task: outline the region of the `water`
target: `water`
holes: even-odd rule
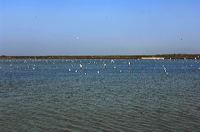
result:
[[[0,131],[4,132],[11,131],[60,131],[151,131],[200,131],[200,61],[196,60],[103,60],[66,60],[62,59],[58,60],[30,60],[0,60]]]

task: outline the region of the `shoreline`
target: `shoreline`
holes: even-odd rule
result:
[[[200,59],[200,54],[162,54],[164,55],[160,54],[162,55],[104,55],[106,56],[100,55],[96,55],[88,56],[90,55],[76,56],[6,56],[4,55],[0,56],[0,59],[138,59],[151,60],[155,60],[172,59]]]

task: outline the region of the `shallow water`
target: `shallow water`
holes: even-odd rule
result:
[[[67,60],[61,59],[59,60],[0,60],[0,131],[4,132],[9,131],[76,131],[200,131],[200,61],[194,60],[112,60]],[[83,66],[81,69],[80,64]]]

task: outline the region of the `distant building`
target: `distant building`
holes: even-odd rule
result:
[[[164,60],[164,57],[143,57],[140,59],[147,60]]]

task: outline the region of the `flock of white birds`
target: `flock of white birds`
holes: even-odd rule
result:
[[[79,67],[80,68],[73,70],[70,68],[69,67],[68,72],[74,72],[76,73],[81,70],[86,69],[87,69],[87,66],[85,66],[81,63],[80,62]],[[25,64],[29,62],[27,61],[30,61],[34,63],[36,61],[43,61],[41,60],[29,59],[31,60],[23,60],[23,64],[24,62]],[[28,69],[32,68],[33,71],[36,70],[37,67],[36,64],[31,65],[33,66],[28,65],[27,69],[28,67]],[[166,75],[168,75],[169,74],[167,69],[165,65],[162,65],[163,70]],[[132,63],[134,62],[128,61],[126,62],[127,66],[131,67],[135,67],[131,65],[135,65]],[[11,67],[13,67],[12,61],[19,61],[17,60],[5,60],[11,63],[8,65]],[[107,61],[107,64],[105,63],[102,64],[102,68],[105,69],[107,68],[108,63]],[[61,60],[64,62],[67,61],[65,62],[71,61],[72,65],[73,63],[74,62],[77,60],[63,60],[65,59]],[[91,61],[87,64],[95,64],[98,62],[93,61],[93,62]],[[115,61],[116,60],[111,59],[110,62],[111,63],[113,63],[114,65]],[[200,63],[200,60],[199,62],[196,58],[195,61],[196,63]],[[44,63],[45,61],[48,65],[49,61],[50,60],[45,60]],[[56,65],[56,62],[54,61],[51,62],[53,63],[51,64]],[[98,73],[96,74],[100,74],[100,70],[95,71]],[[117,67],[115,66],[113,66],[113,69],[117,69]],[[122,71],[122,69],[119,69],[120,74]],[[0,66],[0,71],[2,68],[2,66]],[[196,69],[200,70],[200,66],[199,68]],[[86,71],[84,74],[87,75]],[[72,66],[73,68],[73,65]]]

